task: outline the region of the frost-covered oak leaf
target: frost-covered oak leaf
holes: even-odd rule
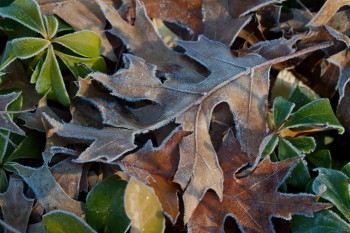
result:
[[[219,232],[224,233],[224,222],[229,215],[235,219],[240,229],[247,233],[268,232],[274,232],[271,217],[277,217],[289,220],[292,214],[300,214],[313,217],[313,213],[333,206],[329,204],[314,203],[315,195],[303,194],[295,194],[281,193],[276,191],[300,159],[299,157],[286,160],[280,162],[272,163],[270,159],[266,159],[248,176],[240,179],[234,176],[237,171],[249,161],[249,156],[242,152],[238,141],[234,139],[232,131],[229,131],[228,135],[219,150],[218,155],[221,167],[225,175],[223,199],[222,203],[215,194],[208,191],[196,209],[189,222],[188,227],[190,231],[194,233],[213,232]]]

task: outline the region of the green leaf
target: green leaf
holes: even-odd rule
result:
[[[8,41],[6,44],[5,50],[2,56],[0,68],[0,70],[4,70],[7,67],[16,59],[16,55],[13,48],[11,41]]]
[[[49,46],[51,42],[47,40],[39,38],[31,38],[27,37],[25,38],[21,38],[12,40],[12,43],[13,49],[17,57],[21,59],[25,59],[30,58],[38,54],[43,51]]]
[[[283,128],[291,128],[306,127],[313,128],[330,129],[337,129],[340,134],[344,134],[344,128],[340,124],[338,120],[334,114],[328,99],[318,99],[306,105],[301,108],[290,117],[289,121],[285,124]]]
[[[47,34],[48,39],[52,39],[56,34],[57,33],[59,24],[57,18],[55,16],[51,15],[52,16],[44,16],[45,21],[47,30]]]
[[[128,216],[131,220],[131,232],[155,233],[159,233],[164,231],[165,227],[165,220],[163,215],[163,211],[160,203],[158,199],[153,190],[149,187],[138,181],[134,178],[131,178],[127,186],[125,193],[125,209]]]
[[[40,159],[42,158],[41,154],[44,148],[43,142],[45,141],[45,137],[44,139],[40,134],[36,133],[32,133],[27,136],[18,146],[11,155],[10,155],[3,161],[8,162],[13,161],[19,159],[25,158],[36,159]]]
[[[293,186],[294,187],[304,190],[309,182],[311,181],[311,177],[309,173],[308,168],[305,161],[304,160],[300,160],[302,161],[299,161],[292,171],[289,177],[287,178],[286,183]]]
[[[314,94],[305,88],[298,86],[296,86],[296,87],[291,94],[288,100],[291,102],[293,102],[295,104],[294,111],[296,111],[298,110],[305,105],[315,100],[315,98]]]
[[[304,153],[311,153],[316,147],[316,143],[314,138],[312,137],[299,137],[297,138],[284,138],[288,141],[296,148],[300,151]]]
[[[280,97],[275,98],[273,105],[273,112],[274,122],[275,128],[279,127],[289,116],[291,113],[295,105],[295,104],[291,102],[286,100],[282,97],[278,96]]]
[[[40,74],[40,73],[42,69],[42,67],[44,63],[44,60],[45,59],[41,58],[35,67],[34,72],[32,74],[30,82],[32,83],[36,83]]]
[[[280,141],[278,149],[278,156],[280,160],[284,160],[289,158],[296,157],[301,155],[301,151],[300,151],[290,143],[290,142],[283,138],[280,138]]]
[[[89,31],[81,31],[65,35],[61,37],[55,39],[52,41],[60,44],[70,49],[76,53],[83,56],[90,57],[98,57],[99,55],[99,51],[101,43],[101,41],[99,37],[95,32]]]
[[[325,149],[321,150],[319,150],[314,153],[310,154],[306,156],[307,160],[309,161],[316,167],[331,168],[332,166],[332,160],[331,155],[329,150]]]
[[[342,168],[341,172],[342,172],[348,176],[349,178],[350,176],[350,162],[348,163]]]
[[[81,66],[81,64],[85,64],[86,65],[95,71],[106,72],[106,63],[105,63],[103,58],[101,57],[85,58],[73,56],[68,55],[55,50],[55,53],[64,63],[74,75],[74,76],[79,77],[85,78],[90,72],[85,69],[85,68]]]
[[[324,185],[327,187],[326,191],[321,194],[321,197],[333,203],[349,222],[350,220],[350,202],[348,177],[343,173],[339,171],[331,169],[322,168],[318,168],[319,174],[315,179],[312,186],[313,192],[317,194]]]
[[[45,37],[46,33],[44,25],[42,19],[39,6],[35,0],[14,0],[12,3],[6,6],[2,7],[0,7],[0,16],[14,20],[24,25],[32,30],[37,32],[41,34],[41,35]]]
[[[293,216],[291,223],[292,232],[295,233],[346,233],[350,232],[350,225],[333,212],[329,210],[325,210],[314,214],[314,217],[297,216]]]
[[[0,169],[0,193],[2,193],[6,191],[8,187],[9,183],[5,172],[1,167]]]
[[[74,30],[71,26],[61,19],[55,16],[53,16],[57,19],[58,23],[58,28],[57,33],[65,31],[74,31]]]
[[[57,100],[65,106],[69,106],[70,102],[68,94],[66,90],[56,57],[55,57],[52,45],[50,45],[48,49],[47,55],[38,77],[36,85],[36,89],[38,93],[44,95],[47,93],[49,98]]]
[[[261,154],[262,158],[263,158],[269,155],[273,152],[277,145],[279,141],[279,139],[277,135],[271,134],[267,136],[266,136],[261,143],[259,150],[259,154]]]
[[[94,233],[95,231],[86,223],[80,218],[77,216],[69,212],[61,210],[56,210],[48,213],[43,216],[43,221],[46,233],[73,233],[71,232],[78,233]]]
[[[107,178],[95,186],[89,193],[86,204],[86,218],[89,225],[93,227],[96,231],[101,232],[107,233],[118,232],[122,233],[126,232],[130,225],[130,221],[125,212],[124,205],[124,195],[127,184],[127,181],[121,180],[118,176],[114,175]]]
[[[7,35],[9,40],[16,39],[14,38],[29,37],[35,37],[37,36],[37,32],[33,31],[27,27],[11,19],[7,18],[3,18],[1,19],[0,20],[0,29],[4,31],[5,34]]]

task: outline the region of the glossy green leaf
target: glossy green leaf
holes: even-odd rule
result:
[[[9,183],[5,172],[1,167],[0,169],[0,193],[2,193],[6,191],[8,187]]]
[[[7,162],[13,161],[19,159],[25,158],[36,159],[40,159],[42,158],[41,154],[44,148],[43,142],[45,141],[45,137],[44,139],[40,134],[36,133],[32,133],[27,136],[18,146],[13,152],[12,154],[7,157],[6,157],[4,161]]]
[[[30,29],[22,24],[18,23],[18,22],[8,18],[3,18],[1,19],[0,20],[0,29],[7,35],[9,40],[16,39],[14,38],[29,37],[36,37],[38,33]]]
[[[300,151],[304,153],[311,153],[316,147],[316,143],[314,138],[312,137],[299,137],[295,138],[284,138],[289,142],[296,148]]]
[[[86,223],[80,218],[77,216],[69,212],[61,210],[56,210],[48,213],[43,216],[43,220],[46,233],[93,233],[96,232]]]
[[[350,178],[343,173],[339,171],[331,169],[322,168],[315,169],[320,173],[315,179],[312,186],[313,192],[318,195],[320,189],[324,186],[328,188],[321,195],[321,197],[333,203],[349,222],[350,220],[350,204],[349,185],[348,180]]]
[[[71,26],[61,19],[57,17],[55,15],[54,18],[55,16],[58,22],[58,28],[57,33],[61,32],[74,31],[74,30]]]
[[[0,70],[4,70],[7,67],[16,59],[16,55],[13,48],[12,43],[10,41],[6,43],[6,45],[5,50],[2,56],[0,67]]]
[[[341,172],[342,172],[349,177],[350,177],[350,162],[348,163],[342,168]]]
[[[98,232],[109,233],[123,233],[127,231],[130,225],[130,221],[125,212],[124,205],[124,195],[127,184],[127,181],[121,180],[118,176],[114,175],[107,178],[95,186],[89,193],[86,204],[86,219],[88,224]]]
[[[0,7],[0,16],[14,20],[39,33],[45,37],[46,33],[45,29],[41,15],[39,6],[35,0],[14,0],[12,3],[6,6]]]
[[[259,150],[259,154],[261,154],[262,158],[263,158],[269,155],[273,152],[277,145],[279,140],[277,135],[271,134],[267,136],[263,139],[263,140],[260,146]]]
[[[58,51],[55,51],[55,54],[61,59],[74,75],[74,76],[79,77],[85,78],[90,72],[84,68],[81,64],[87,65],[89,67],[93,70],[95,71],[106,72],[106,63],[105,63],[103,58],[101,57],[84,58],[80,57],[72,56],[62,53]]]
[[[17,57],[21,59],[25,59],[30,58],[38,54],[44,50],[50,45],[50,41],[44,39],[38,38],[31,38],[27,37],[25,38],[21,38],[12,40],[12,44],[14,52]]]
[[[131,232],[136,233],[136,232],[149,233],[160,233],[164,231],[165,227],[165,220],[163,215],[163,211],[160,203],[158,199],[153,190],[149,187],[138,181],[134,178],[131,178],[127,186],[125,193],[125,209],[128,216],[131,220]]]
[[[291,102],[286,100],[282,97],[278,96],[280,97],[275,98],[274,102],[273,103],[273,107],[272,111],[273,111],[274,122],[275,128],[279,127],[289,116],[291,113],[295,105],[295,104]]]
[[[340,134],[344,133],[344,128],[340,124],[338,120],[334,114],[328,99],[318,99],[304,106],[292,115],[288,121],[284,126],[284,128],[288,128],[307,127],[311,128],[332,129],[337,129]]]
[[[309,182],[311,181],[311,177],[307,166],[305,161],[304,160],[300,160],[302,161],[299,161],[292,171],[288,178],[287,177],[286,183],[294,187],[304,190]]]
[[[301,155],[301,152],[288,141],[286,139],[282,138],[281,137],[280,142],[278,148],[278,156],[280,160],[284,160],[289,158],[296,157]]]
[[[289,101],[294,103],[295,104],[294,111],[296,111],[298,110],[305,105],[315,100],[315,98],[314,94],[305,88],[298,86],[296,86],[296,87],[293,91],[288,99]]]
[[[41,58],[35,67],[34,72],[32,74],[30,82],[32,83],[36,83],[38,79],[40,73],[43,65],[44,64],[44,60],[45,59]]]
[[[50,39],[54,37],[58,30],[59,23],[58,22],[57,18],[55,16],[51,15],[52,16],[46,16],[44,17],[47,31],[47,37]]]
[[[61,74],[57,60],[54,54],[52,44],[48,48],[48,52],[45,60],[42,66],[40,73],[39,73],[36,85],[36,89],[38,93],[44,95],[47,93],[49,98],[58,100],[62,105],[68,106],[70,103],[69,97],[64,84],[63,78]]]
[[[294,216],[291,221],[291,228],[293,233],[346,233],[350,232],[350,224],[346,222],[333,212],[328,210],[324,210],[314,214],[314,217]]]
[[[307,155],[307,160],[309,161],[316,167],[331,168],[332,166],[332,160],[331,155],[329,150],[325,149],[321,150],[319,150],[311,154]]]
[[[65,35],[61,37],[55,39],[52,41],[60,44],[70,49],[76,53],[83,56],[92,57],[98,57],[100,52],[99,51],[101,43],[101,41],[99,37],[95,32],[89,31],[81,31]]]

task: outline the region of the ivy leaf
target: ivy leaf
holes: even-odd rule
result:
[[[312,189],[314,193],[319,193],[323,188],[323,186],[326,186],[326,190],[321,194],[321,197],[333,203],[349,222],[350,220],[350,205],[349,182],[348,184],[349,177],[341,172],[336,170],[323,168],[318,168],[316,169],[319,173],[319,174],[314,181],[312,185]]]
[[[34,202],[34,200],[27,198],[23,193],[23,182],[19,177],[11,176],[9,185],[7,191],[4,193],[0,193],[0,204],[2,212],[4,217],[4,221],[11,226],[13,226],[20,232],[26,232],[27,226]]]
[[[306,156],[307,160],[311,162],[313,165],[317,167],[332,168],[332,158],[329,150],[325,149],[323,149],[310,154]]]
[[[16,125],[12,120],[9,114],[10,113],[6,113],[7,107],[13,102],[20,96],[20,93],[17,93],[13,92],[8,94],[2,95],[0,95],[0,129],[4,129],[17,134],[21,135],[25,135],[25,132]]]
[[[297,157],[279,162],[273,163],[267,158],[249,175],[240,179],[235,176],[235,172],[249,161],[249,157],[241,151],[238,141],[233,138],[232,130],[228,134],[218,153],[220,164],[225,175],[224,188],[224,197],[222,203],[215,194],[211,192],[207,192],[202,201],[198,206],[192,216],[188,225],[189,231],[194,232],[224,232],[224,224],[226,217],[231,216],[235,219],[240,228],[246,232],[273,232],[273,227],[270,219],[273,216],[286,219],[291,219],[291,215],[295,213],[310,216],[315,212],[332,206],[327,204],[318,204],[314,202],[314,196],[307,194],[300,194],[296,195],[280,193],[277,190],[286,176],[292,168],[301,159]]]
[[[65,86],[56,57],[55,58],[54,51],[52,45],[49,45],[47,54],[44,62],[39,73],[36,84],[36,89],[39,94],[44,95],[48,94],[49,98],[57,99],[59,102],[65,106],[69,106],[70,100],[67,92]]]
[[[79,233],[97,233],[92,228],[77,216],[69,212],[61,210],[55,210],[48,213],[43,216],[43,220],[46,233],[58,233],[56,232],[64,233],[68,233],[72,232]]]
[[[54,39],[53,42],[58,43],[70,49],[74,52],[80,55],[88,57],[95,57],[99,56],[99,50],[101,42],[99,37],[95,32],[89,31],[79,31],[74,33],[73,33],[62,36]]]
[[[14,20],[39,33],[43,36],[45,37],[46,36],[46,32],[43,21],[41,17],[40,9],[39,6],[35,0],[15,0],[6,6],[0,7],[0,16]]]
[[[329,210],[325,210],[314,214],[314,217],[310,218],[302,216],[293,216],[291,223],[291,228],[293,233],[317,232],[318,233],[345,233],[350,231],[350,224],[343,220],[338,215],[333,212]]]
[[[130,225],[130,221],[125,212],[124,205],[124,195],[127,184],[127,182],[120,179],[117,175],[112,175],[99,183],[90,191],[87,197],[86,208],[86,217],[87,221],[95,230],[99,232],[110,233],[114,232],[118,233],[122,233],[126,232]]]
[[[125,208],[127,216],[131,219],[131,232],[163,232],[165,228],[165,220],[163,214],[161,205],[157,197],[151,188],[138,181],[134,178],[131,178],[126,188],[125,193]]]

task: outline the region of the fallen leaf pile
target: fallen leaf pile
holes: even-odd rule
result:
[[[322,97],[333,98],[337,117],[346,130],[350,130],[350,57],[348,49],[350,45],[350,23],[341,20],[350,16],[350,0],[327,0],[309,9],[302,5],[284,11],[284,0],[195,0],[158,0],[88,1],[84,0],[66,1],[37,0],[44,15],[56,14],[76,30],[93,30],[102,38],[101,53],[107,61],[109,73],[91,71],[90,75],[74,80],[67,74],[65,82],[71,102],[70,110],[42,96],[35,111],[19,113],[8,108],[20,95],[15,92],[0,95],[0,136],[9,138],[6,133],[24,135],[33,132],[47,135],[41,159],[32,164],[25,160],[7,160],[1,150],[4,169],[11,174],[8,188],[0,197],[3,221],[21,232],[38,232],[55,228],[67,233],[71,228],[67,225],[56,226],[54,222],[66,213],[66,221],[87,232],[124,232],[130,227],[132,232],[155,232],[183,230],[190,232],[225,232],[228,217],[232,217],[242,232],[275,232],[272,218],[291,219],[292,215],[314,216],[314,212],[332,208],[332,204],[317,202],[315,195],[304,193],[285,193],[280,190],[292,171],[303,163],[307,149],[295,155],[286,151],[285,160],[277,161],[265,154],[267,139],[276,139],[270,153],[277,145],[277,133],[282,143],[290,143],[281,137],[293,137],[334,128],[334,124],[313,122],[298,126],[299,115],[289,129],[285,123],[293,111],[299,110],[302,106],[287,101],[280,105],[281,113],[273,112],[275,125],[269,128],[270,91],[277,82],[277,73],[287,70],[291,72],[307,86]],[[160,19],[179,39],[172,48],[162,40],[164,36],[153,23],[152,19]],[[103,203],[103,191],[107,198],[120,213],[109,207],[99,209],[90,203]],[[120,228],[112,229],[111,220],[108,215],[121,219]],[[31,98],[25,88],[34,88],[27,82],[22,92],[26,109],[26,98]],[[115,185],[112,193],[106,184]],[[120,193],[119,197],[113,196],[113,192]],[[280,131],[285,125],[288,130]]]

